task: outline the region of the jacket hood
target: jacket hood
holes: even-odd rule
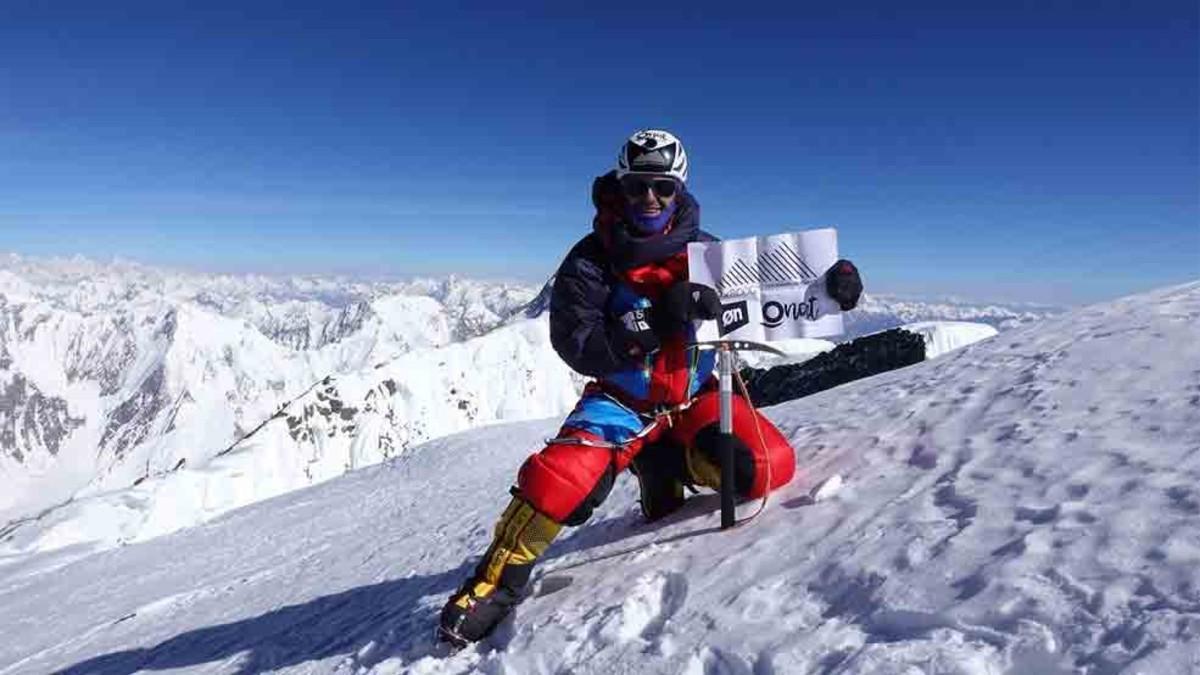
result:
[[[599,238],[614,268],[618,270],[625,270],[668,258],[685,250],[687,243],[700,239],[699,203],[682,185],[676,197],[676,208],[671,221],[661,233],[642,235],[635,232],[626,221],[624,202],[616,172],[612,171],[595,179],[592,188],[592,198],[596,211],[593,223],[593,230]]]

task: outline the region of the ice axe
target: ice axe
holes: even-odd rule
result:
[[[733,411],[732,396],[733,391],[732,382],[734,353],[738,351],[759,351],[781,356],[787,356],[784,352],[765,344],[743,340],[719,340],[693,343],[687,346],[702,350],[715,349],[718,353],[719,399],[719,431],[716,451],[720,464],[721,473],[720,490],[721,512],[721,529],[732,528],[736,523],[733,449],[734,443],[732,420]]]

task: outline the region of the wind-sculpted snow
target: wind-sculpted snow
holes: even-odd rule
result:
[[[745,673],[1025,675],[1144,673],[1183,675],[1200,670],[1200,358],[1200,282],[1100,305],[1007,333],[933,360],[765,410],[797,447],[800,478],[772,496],[767,512],[742,527],[722,533],[715,495],[692,496],[681,512],[653,526],[639,522],[634,482],[626,475],[588,524],[565,532],[536,571],[527,599],[488,641],[451,656],[436,651],[430,636],[440,606],[486,545],[516,469],[558,420],[492,426],[433,441],[382,464],[236,511],[191,530],[77,560],[72,550],[11,558],[0,570],[0,673],[305,673]]]
[[[974,343],[994,337],[999,331],[991,325],[976,323],[952,321],[939,321],[937,322],[919,322],[902,326],[904,330],[921,335],[925,343],[926,358],[935,358]]]

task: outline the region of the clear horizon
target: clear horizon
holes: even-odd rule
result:
[[[401,271],[384,271],[376,273],[365,273],[359,270],[303,272],[286,270],[277,272],[246,270],[225,270],[156,263],[119,256],[104,258],[76,254],[43,256],[24,254],[14,251],[0,251],[0,257],[15,256],[27,263],[42,264],[80,260],[90,264],[107,265],[128,264],[150,268],[165,273],[194,274],[204,276],[264,277],[277,280],[285,280],[290,278],[341,279],[354,282],[403,283],[419,280],[441,280],[452,276],[471,281],[524,284],[534,286],[546,283],[552,275],[524,277],[500,274],[473,274],[451,271],[439,273],[405,273]],[[998,304],[1015,307],[1024,306],[1066,310],[1078,306],[1116,298],[1108,298],[1078,303],[1068,303],[968,295],[938,291],[922,292],[891,291],[886,289],[868,288],[866,293],[892,300],[923,302],[944,302],[970,304]],[[1131,289],[1121,295],[1133,295],[1163,288],[1200,282],[1200,275],[1194,278]]]
[[[703,228],[726,239],[834,225],[846,256],[859,263],[872,293],[1066,305],[1095,301],[1200,278],[1200,9],[1193,3],[1048,3],[1035,6],[859,3],[730,13],[702,3],[574,9],[543,5],[468,11],[366,3],[351,10],[301,2],[277,10],[230,6],[183,10],[146,2],[107,7],[65,3],[0,8],[0,149],[0,250],[28,256],[123,258],[154,266],[222,273],[354,275],[364,277],[461,276],[535,281],[546,278],[590,223],[589,181],[609,168],[622,139],[638,127],[663,126],[681,135],[692,161],[690,188],[703,206]]]

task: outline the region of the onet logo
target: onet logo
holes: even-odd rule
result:
[[[770,328],[779,327],[786,319],[794,322],[803,320],[812,321],[816,319],[817,301],[815,297],[801,302],[793,302],[783,303],[776,301],[769,301],[763,304],[762,308],[763,316],[763,325]]]
[[[722,304],[722,309],[719,322],[718,321],[719,335],[723,336],[749,324],[750,320],[747,302],[745,300],[727,304]]]

